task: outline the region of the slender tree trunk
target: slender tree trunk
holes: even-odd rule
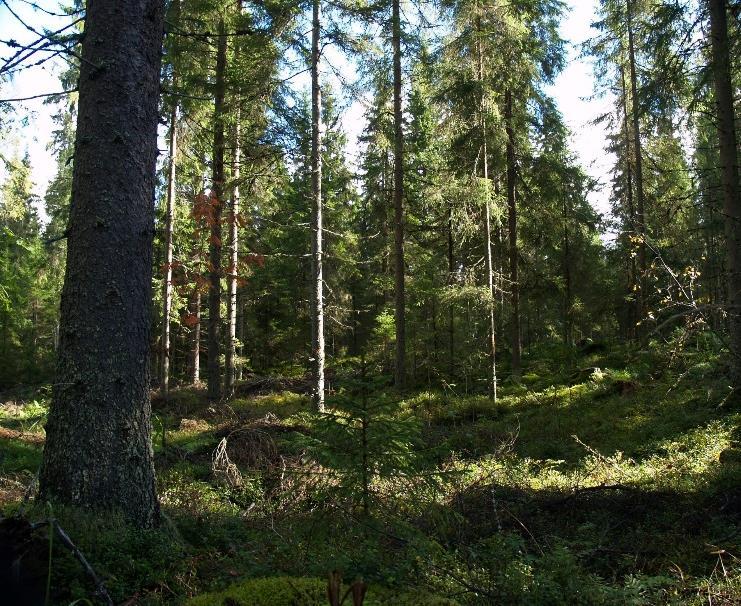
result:
[[[433,366],[437,366],[439,347],[439,342],[437,322],[437,298],[434,294],[431,298],[431,312],[433,349],[432,354],[428,359],[428,384],[430,383],[429,376],[429,369]]]
[[[571,249],[569,228],[570,210],[567,197],[563,204],[564,226],[564,242],[563,267],[565,288],[564,305],[564,345],[570,349],[573,343],[572,301],[573,297],[572,292],[571,259]]]
[[[454,273],[455,269],[454,250],[453,221],[452,205],[448,207],[447,245],[448,277],[448,283],[451,287],[454,282]],[[450,302],[448,308],[448,339],[449,373],[452,379],[454,375],[455,365],[455,327],[454,322],[455,318],[453,302]]]
[[[519,292],[517,233],[516,181],[515,148],[511,90],[507,90],[505,96],[505,119],[507,139],[506,151],[507,161],[507,189],[508,211],[509,251],[512,311],[511,323],[512,375],[515,379],[519,379],[521,372],[521,353]]]
[[[311,61],[312,87],[312,147],[311,151],[312,185],[312,286],[311,299],[313,391],[312,398],[315,409],[319,412],[324,412],[324,376],[325,352],[323,294],[323,231],[321,129],[321,87],[319,69],[320,62],[321,8],[321,0],[313,0],[312,56]]]
[[[626,200],[631,238],[636,236],[637,232],[635,208],[633,196],[633,183],[629,118],[627,87],[624,68],[621,64],[621,75],[623,118],[623,129],[625,152],[624,156],[626,181]],[[630,300],[628,307],[628,338],[634,340],[636,336],[636,326],[640,316],[640,304],[634,299],[638,285],[636,279],[637,270],[635,257],[631,254],[629,264],[628,288]],[[632,252],[633,247],[632,240],[628,248]]]
[[[32,349],[31,358],[32,366],[36,367],[37,363],[36,360],[37,356],[38,338],[37,326],[38,320],[38,311],[37,306],[38,304],[36,299],[34,299],[31,306],[32,308],[31,329],[31,339]]]
[[[238,219],[240,210],[240,193],[239,184],[241,164],[241,126],[240,121],[241,115],[240,106],[241,100],[237,94],[235,101],[236,113],[233,134],[233,148],[231,168],[232,190],[232,201],[229,216],[229,265],[227,277],[227,343],[225,359],[225,396],[230,399],[234,394],[237,377],[237,302],[238,280],[239,245]],[[239,36],[234,41],[234,52],[235,62],[239,52]],[[236,0],[237,14],[241,14],[242,6],[242,0]]]
[[[222,249],[222,216],[224,192],[225,118],[225,107],[224,109],[227,42],[224,19],[221,18],[218,28],[217,57],[215,79],[214,133],[212,178],[213,206],[210,221],[211,232],[209,244],[209,294],[208,298],[209,310],[208,333],[208,398],[212,401],[218,400],[222,397],[220,369],[221,335],[221,285],[222,265],[221,261]]]
[[[236,380],[241,381],[244,375],[244,366],[243,359],[244,355],[245,327],[244,292],[237,295],[237,317],[236,321],[238,338],[239,338],[239,345],[236,352],[238,357],[240,358],[240,362],[236,366]]]
[[[396,340],[395,373],[395,384],[397,389],[404,389],[406,373],[405,289],[404,226],[404,190],[403,177],[404,173],[403,154],[402,87],[401,52],[401,33],[400,0],[393,0],[392,7],[393,76],[394,98],[394,210],[395,270],[395,318]]]
[[[161,364],[161,389],[163,394],[167,395],[169,390],[170,360],[170,320],[173,288],[172,281],[173,243],[174,209],[175,202],[176,170],[175,165],[177,153],[177,103],[174,103],[170,114],[169,149],[168,183],[165,224],[165,268],[163,286],[162,333]]]
[[[498,281],[499,301],[500,309],[504,309],[505,303],[505,266],[506,256],[505,252],[504,231],[501,222],[497,225],[496,234],[496,240],[499,253],[497,256],[498,260]],[[500,324],[501,330],[503,330],[504,322],[504,318],[500,318]],[[499,181],[498,179],[495,186],[498,191]]]
[[[359,352],[358,344],[359,342],[358,334],[360,327],[360,320],[359,316],[360,312],[358,308],[358,295],[359,287],[357,280],[353,279],[350,286],[351,308],[351,315],[352,319],[350,335],[349,352],[352,357],[357,356]]]
[[[494,231],[494,252],[493,256],[498,265],[495,274],[495,291],[498,295],[498,299],[499,309],[503,311],[505,307],[505,277],[504,264],[505,258],[503,236],[503,229],[501,221],[497,221],[496,227]],[[500,178],[498,175],[494,180],[494,190],[495,198],[498,199],[501,192],[501,185]],[[497,332],[501,335],[504,323],[503,313],[501,313],[496,317],[497,327]]]
[[[495,313],[496,295],[494,284],[493,258],[492,251],[491,208],[490,201],[487,188],[487,197],[485,201],[485,233],[486,261],[488,285],[489,303],[489,323],[490,367],[490,394],[494,401],[497,402],[497,379],[496,356],[496,317]],[[486,158],[487,151],[485,125],[484,126],[484,177],[488,182],[488,162]]]
[[[163,4],[157,0],[90,0],[87,4],[85,37],[82,43],[79,84],[79,103],[67,248],[67,266],[61,304],[61,332],[56,381],[46,431],[46,442],[40,474],[40,499],[101,510],[118,510],[139,527],[155,526],[159,518],[152,453],[149,369],[152,252],[160,63],[163,28]]]
[[[190,334],[190,345],[188,357],[188,370],[190,383],[194,385],[200,383],[200,348],[201,326],[201,294],[198,286],[196,285],[189,297],[188,304],[188,313],[194,320]]]
[[[227,343],[225,359],[225,397],[233,397],[237,374],[237,353],[236,348],[237,326],[237,303],[239,248],[238,218],[240,209],[240,191],[239,187],[241,155],[240,140],[240,113],[239,108],[237,110],[233,136],[233,150],[231,172],[232,184],[232,201],[228,220],[229,230],[229,265],[227,277]]]
[[[731,73],[731,62],[729,50],[727,15],[727,3],[723,0],[708,0],[712,42],[713,70],[714,76],[721,171],[721,180],[723,188],[723,209],[727,250],[727,306],[729,318],[732,384],[735,389],[741,388],[741,189],[739,185],[738,159],[737,154],[738,144],[735,126],[734,95]]]
[[[385,150],[382,161],[382,171],[381,176],[382,180],[381,189],[383,193],[383,201],[381,229],[381,239],[384,244],[381,263],[381,272],[384,277],[390,274],[390,265],[389,261],[390,257],[389,230],[388,209],[393,199],[393,192],[388,184],[392,181],[389,171],[389,151]],[[384,306],[389,300],[389,293],[384,280],[384,287],[382,295]]]
[[[646,316],[646,292],[645,283],[647,267],[646,241],[645,202],[642,163],[642,147],[640,127],[640,106],[638,98],[638,91],[636,65],[633,23],[633,16],[634,0],[627,0],[627,21],[628,33],[630,77],[632,105],[632,112],[636,194],[636,219],[638,234],[640,239],[638,254],[639,270],[640,274],[637,281],[639,286],[639,313],[641,322]]]
[[[489,342],[490,372],[489,389],[490,395],[495,403],[497,400],[496,338],[496,319],[495,314],[496,294],[494,288],[494,278],[492,248],[491,209],[490,197],[491,185],[489,180],[488,163],[487,130],[484,96],[482,91],[481,109],[482,146],[483,160],[483,177],[486,188],[485,209],[485,250],[488,292],[489,298],[488,304],[489,320]],[[485,88],[484,79],[484,65],[483,52],[480,39],[481,31],[480,18],[477,18],[477,28],[479,35],[479,40],[477,45],[478,57],[478,76],[483,92]]]

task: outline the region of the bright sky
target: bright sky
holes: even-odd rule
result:
[[[609,99],[587,99],[594,93],[592,68],[588,60],[580,59],[578,45],[592,35],[590,25],[594,18],[595,0],[567,0],[568,14],[562,25],[561,35],[570,42],[568,66],[549,91],[555,98],[567,124],[573,132],[572,147],[585,170],[604,185],[608,184],[608,175],[613,159],[605,152],[606,134],[602,126],[594,126],[590,123],[606,109]],[[42,196],[56,168],[52,153],[47,149],[53,125],[51,118],[52,108],[43,104],[42,99],[15,103],[17,119],[27,118],[29,125],[16,128],[11,136],[0,142],[0,154],[12,155],[14,150],[23,153],[27,150],[31,158],[36,193]],[[57,77],[61,68],[59,62],[55,65],[46,65],[24,70],[15,75],[12,81],[0,87],[0,98],[24,97],[61,90]],[[0,5],[0,40],[14,39],[21,43],[29,41],[33,37],[20,26],[4,5]],[[33,24],[43,23],[49,29],[56,29],[68,21],[35,13],[30,6],[22,2],[11,0],[10,5],[26,21]],[[355,103],[350,107],[343,123],[352,143],[363,128],[361,104]],[[607,213],[609,193],[606,186],[602,191],[592,194],[590,201],[598,211]],[[38,1],[40,5],[54,12],[57,5],[56,0]],[[8,47],[0,45],[0,56],[8,57]],[[0,179],[4,175],[0,166]]]
[[[595,13],[597,0],[567,0],[568,13],[561,26],[561,35],[570,43],[567,66],[550,91],[557,102],[567,125],[572,132],[572,149],[577,155],[584,170],[602,185],[601,191],[595,192],[590,196],[590,202],[600,212],[609,213],[609,173],[615,159],[605,151],[607,133],[604,126],[591,124],[595,119],[609,110],[610,98],[591,98],[594,93],[594,78],[591,62],[580,57],[580,44],[592,37],[596,32],[589,27],[596,20]]]
[[[43,195],[49,182],[54,175],[56,165],[53,154],[47,149],[54,126],[52,120],[53,108],[43,104],[43,98],[42,99],[14,103],[16,119],[20,121],[25,119],[29,124],[25,127],[19,124],[18,128],[14,128],[10,136],[0,142],[0,154],[11,156],[16,152],[22,154],[28,151],[31,159],[36,194]],[[58,61],[54,65],[46,64],[15,73],[10,83],[0,86],[0,99],[32,96],[62,90],[57,78],[64,62]],[[12,39],[22,44],[34,40],[37,36],[25,30],[11,14],[5,5],[0,5],[0,41]],[[29,24],[43,23],[44,27],[55,31],[69,22],[69,17],[57,18],[35,12],[28,4],[11,0],[10,5],[14,11]],[[0,57],[6,58],[16,51],[0,43]],[[54,12],[59,4],[55,0],[37,3]],[[3,177],[3,166],[0,166],[0,177]]]

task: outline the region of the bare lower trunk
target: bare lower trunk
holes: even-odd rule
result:
[[[563,268],[565,288],[564,299],[563,321],[564,329],[563,335],[564,345],[569,349],[573,344],[573,324],[572,313],[573,297],[572,293],[571,252],[570,234],[569,230],[570,208],[567,200],[565,200],[563,209],[564,221],[563,256]]]
[[[729,318],[732,384],[735,389],[741,388],[741,190],[739,183],[737,148],[738,141],[735,128],[734,91],[732,83],[727,20],[727,8],[725,0],[708,0],[710,17],[713,61],[721,171],[727,251],[727,307]]]
[[[246,333],[245,313],[243,297],[244,299],[244,292],[240,296],[238,293],[237,302],[237,327],[239,339],[239,345],[237,350],[237,354],[241,361],[237,365],[237,380],[242,380],[244,376],[244,362],[243,364]]]
[[[647,232],[645,220],[645,202],[642,163],[642,147],[640,125],[640,106],[638,98],[638,92],[632,10],[634,6],[634,0],[627,0],[628,4],[627,13],[630,75],[632,106],[632,113],[636,195],[636,226],[640,240],[638,253],[639,273],[638,279],[639,291],[639,300],[638,309],[641,322],[647,316],[646,302],[646,278],[647,264],[646,241]],[[643,333],[643,329],[638,332]]]
[[[233,397],[237,378],[237,347],[236,343],[237,323],[237,300],[238,278],[239,242],[238,220],[240,208],[240,191],[239,187],[241,154],[240,140],[241,130],[241,115],[240,106],[241,100],[237,94],[236,103],[237,107],[233,135],[233,149],[231,170],[232,188],[232,201],[229,216],[229,265],[227,277],[227,343],[225,359],[225,395],[229,398]],[[235,63],[239,52],[239,38],[235,38],[234,43],[234,53]],[[242,0],[236,0],[237,13],[241,13],[242,5]]]
[[[227,41],[225,33],[225,25],[222,17],[219,26],[219,31],[215,80],[214,135],[212,189],[212,214],[210,218],[209,267],[209,294],[208,298],[209,308],[208,335],[208,398],[212,401],[219,400],[221,396],[220,359],[221,345],[221,287],[222,217],[225,175],[224,170],[225,137],[224,110]]]
[[[485,250],[488,294],[489,298],[488,304],[489,320],[489,347],[490,365],[489,392],[495,403],[497,399],[496,339],[496,328],[495,309],[496,299],[494,287],[494,280],[492,246],[491,215],[491,202],[490,198],[491,184],[489,180],[487,136],[487,127],[484,100],[482,96],[481,114],[483,169],[483,176],[486,188],[486,195],[484,204],[485,226]],[[484,80],[484,63],[483,52],[480,39],[477,46],[478,54],[478,77],[482,87],[485,87]],[[481,26],[480,19],[477,19],[477,29],[480,35]]]
[[[161,392],[166,395],[169,390],[170,360],[170,319],[172,303],[172,274],[173,252],[173,237],[176,173],[175,164],[177,152],[177,131],[176,127],[177,115],[177,104],[173,104],[170,117],[169,150],[168,183],[167,200],[165,223],[165,268],[163,280],[162,338],[161,359]]]
[[[489,301],[488,307],[489,315],[490,376],[490,395],[496,403],[497,397],[497,379],[496,356],[496,318],[495,314],[496,296],[494,285],[493,258],[492,249],[491,214],[490,202],[487,196],[485,211],[485,245]],[[488,178],[488,171],[485,161],[485,178]],[[484,148],[486,151],[486,143],[484,143]]]
[[[240,191],[239,187],[241,154],[240,143],[240,114],[238,109],[233,137],[233,150],[231,176],[234,183],[232,190],[232,199],[229,217],[229,264],[227,278],[227,343],[225,361],[225,396],[230,398],[234,394],[237,372],[236,338],[237,324],[237,301],[239,245],[238,219],[240,208]]]
[[[455,373],[455,327],[454,322],[455,318],[453,302],[452,301],[449,305],[448,327],[449,335],[448,351],[449,357],[449,372],[452,379]],[[448,277],[449,285],[452,285],[454,281],[454,242],[453,231],[452,208],[448,208],[448,215]]]
[[[505,117],[507,137],[507,146],[506,150],[507,162],[507,189],[508,211],[509,251],[512,311],[511,322],[512,375],[515,379],[519,379],[521,372],[521,354],[519,294],[517,233],[516,182],[515,148],[512,107],[512,96],[511,91],[507,89],[505,103]]]
[[[324,376],[325,354],[323,294],[323,222],[322,189],[321,122],[321,93],[319,69],[320,55],[320,38],[321,0],[313,0],[313,21],[311,71],[312,75],[312,142],[311,155],[312,207],[312,280],[311,302],[313,391],[312,398],[315,409],[319,412],[324,412]]]
[[[188,364],[190,384],[196,384],[200,382],[200,347],[201,325],[200,321],[201,309],[201,293],[196,286],[189,299],[188,306],[189,315],[195,320],[191,329],[190,341],[189,362]]]
[[[625,79],[624,68],[621,67],[622,100],[623,108],[623,129],[625,152],[624,151],[626,183],[626,199],[630,236],[634,237],[637,233],[637,224],[633,194],[633,181],[631,155],[631,141],[629,123],[629,115],[627,99],[627,85]],[[640,317],[640,304],[635,298],[638,287],[637,278],[637,271],[635,258],[631,253],[630,260],[628,282],[629,297],[628,310],[628,338],[632,340],[636,338],[636,327]],[[633,247],[632,241],[629,247],[632,254]]]
[[[46,432],[46,442],[40,474],[40,498],[100,510],[118,510],[135,524],[146,528],[157,523],[159,516],[154,477],[149,390],[150,315],[155,175],[156,164],[160,60],[163,26],[163,4],[154,0],[99,0],[88,2],[79,81],[79,103],[67,248],[67,265],[61,303],[60,342],[56,378]]]
[[[401,50],[401,33],[400,0],[392,0],[392,18],[394,113],[394,211],[395,307],[396,350],[395,361],[395,386],[399,389],[404,389],[406,374],[405,296],[404,221],[403,149],[402,92]]]

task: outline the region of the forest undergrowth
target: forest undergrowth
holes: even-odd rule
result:
[[[337,369],[326,416],[312,413],[300,379],[247,376],[230,402],[211,406],[202,388],[176,388],[167,399],[152,396],[155,461],[164,523],[158,530],[135,530],[113,516],[103,518],[36,504],[24,513],[32,521],[54,516],[102,577],[115,603],[218,605],[326,604],[327,574],[338,569],[348,582],[360,577],[370,586],[365,604],[632,604],[741,604],[741,411],[729,398],[720,355],[698,350],[676,355],[664,347],[639,351],[622,349],[583,355],[567,366],[555,350],[530,351],[521,384],[505,384],[497,402],[448,384],[444,389],[413,389],[401,396],[354,360]],[[48,395],[45,389],[5,394],[0,412],[0,497],[5,515],[17,511],[40,463]],[[67,550],[52,541],[51,584],[56,604],[95,602],[92,584]],[[37,576],[47,583],[45,568]]]

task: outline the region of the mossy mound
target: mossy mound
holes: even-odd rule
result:
[[[220,592],[208,593],[194,598],[186,602],[187,606],[220,606],[224,605],[257,606],[323,606],[327,603],[326,592],[326,582],[316,579],[281,577],[253,579],[244,582],[235,584]]]
[[[186,601],[186,606],[327,606],[327,581],[319,579],[288,577],[272,577],[268,578],[254,579],[232,585],[223,591],[204,594]],[[444,598],[432,596],[423,592],[401,593],[386,589],[375,588],[370,586],[363,606],[457,606],[457,602]]]

